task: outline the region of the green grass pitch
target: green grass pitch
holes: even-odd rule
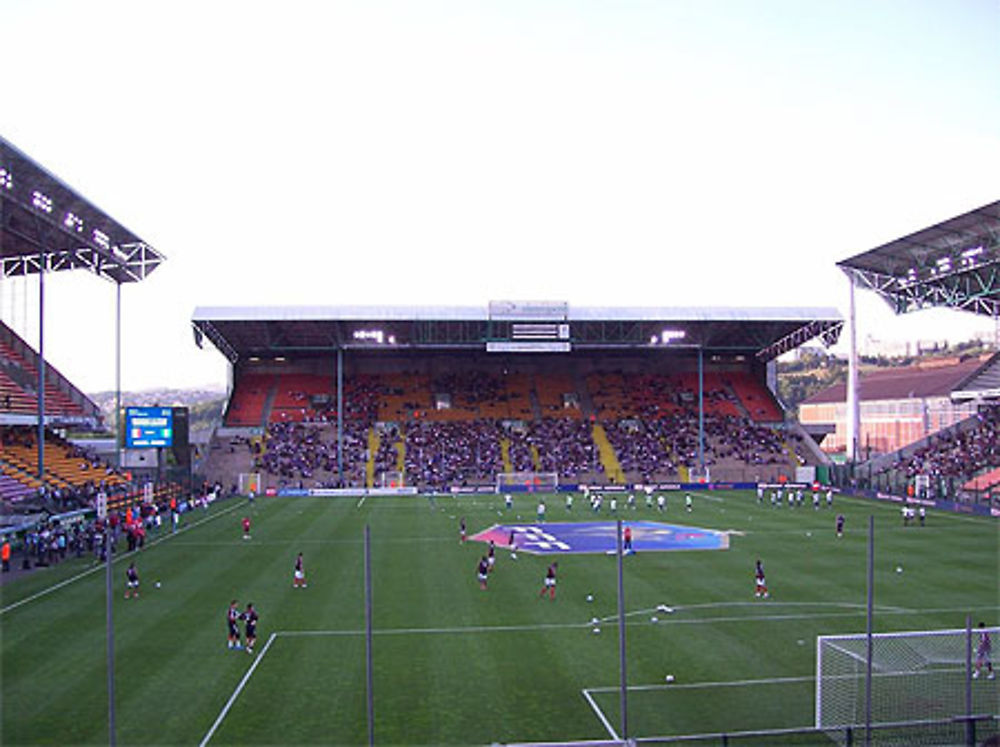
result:
[[[498,521],[534,521],[535,497],[516,495],[513,515],[503,511],[500,496],[437,497],[259,499],[253,509],[253,538],[244,542],[238,520],[251,509],[236,499],[185,516],[180,533],[157,540],[134,558],[142,580],[140,600],[124,600],[124,558],[114,564],[117,738],[121,744],[222,744],[358,744],[367,743],[363,560],[363,527],[371,526],[373,567],[375,736],[379,744],[488,744],[496,742],[606,739],[619,724],[616,559],[600,555],[562,556],[556,601],[538,598],[548,557],[500,552],[486,592],[480,591],[474,574],[483,545],[458,542],[458,518],[466,516],[470,535]],[[882,631],[964,627],[966,613],[993,626],[1000,615],[998,584],[1000,540],[997,521],[930,511],[926,527],[903,527],[897,506],[838,497],[833,510],[760,506],[751,492],[696,493],[693,513],[684,513],[673,495],[665,517],[641,507],[621,515],[737,532],[725,551],[642,553],[625,559],[630,736],[641,737],[766,728],[807,727],[812,725],[816,635],[865,631],[867,516],[876,516],[876,630]],[[75,559],[2,586],[2,733],[3,744],[107,744],[104,572]],[[226,648],[224,615],[232,598],[255,604],[261,615],[256,655]],[[557,496],[549,502],[549,521],[595,519],[579,499],[571,515]],[[754,559],[764,561],[772,598],[757,601],[752,592]],[[996,682],[978,681],[977,698],[998,712]],[[309,588],[292,589],[293,561],[303,552]],[[846,536],[835,538],[834,514],[846,515]],[[672,615],[654,612],[659,603],[674,607]],[[592,633],[592,617],[601,618],[601,634]]]

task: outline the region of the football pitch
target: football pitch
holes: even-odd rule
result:
[[[499,550],[485,592],[475,579],[483,543],[459,543],[459,520],[464,516],[471,536],[494,525],[534,525],[537,497],[520,494],[508,512],[500,496],[325,498],[232,499],[184,516],[181,532],[159,535],[134,559],[142,581],[139,600],[123,599],[126,557],[116,558],[114,614],[117,738],[121,744],[365,744],[367,736],[363,528],[370,527],[372,568],[374,733],[379,744],[473,744],[610,739],[620,725],[616,559],[603,553],[546,555]],[[672,494],[665,514],[640,506],[616,514],[625,521],[661,521],[729,533],[728,549],[637,553],[624,559],[629,736],[638,738],[741,730],[810,727],[814,721],[816,636],[865,632],[867,517],[875,515],[876,632],[965,627],[966,614],[995,626],[1000,616],[1000,537],[996,520],[930,511],[926,526],[902,526],[898,506],[837,496],[833,508],[763,506],[751,492],[718,492],[696,495],[690,514]],[[0,605],[2,640],[2,742],[6,744],[95,744],[108,742],[104,571],[82,558],[4,583]],[[227,649],[225,615],[232,599],[253,603],[260,615],[256,653]],[[598,517],[578,499],[572,511],[555,495],[548,502],[548,522],[612,521],[607,508]],[[975,681],[977,706],[999,712],[996,681]],[[540,597],[545,570],[554,558],[559,561],[556,600]],[[755,599],[753,572],[758,557],[766,570],[770,599]],[[292,588],[292,569],[297,553],[303,552],[308,588]],[[239,520],[246,514],[253,519],[252,540],[243,540]],[[846,516],[846,535],[837,539],[833,523],[838,512]]]

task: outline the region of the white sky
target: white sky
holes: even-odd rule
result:
[[[0,134],[166,255],[168,260],[143,283],[125,287],[123,389],[225,383],[222,355],[194,347],[189,318],[197,305],[366,304],[479,304],[495,299],[566,300],[575,305],[799,305],[847,307],[847,283],[834,262],[998,198],[1000,157],[1000,5],[992,0],[590,2],[430,2],[180,2],[0,0]],[[113,286],[85,273],[61,273],[46,281],[46,356],[86,391],[114,387]],[[896,318],[872,294],[861,293],[860,334],[889,339],[966,338],[993,323],[956,312],[934,311]],[[37,281],[0,281],[0,317],[37,345]]]

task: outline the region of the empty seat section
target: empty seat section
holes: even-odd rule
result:
[[[245,426],[261,426],[264,414],[264,408],[270,391],[274,384],[274,376],[270,374],[244,374],[238,379],[230,400],[230,404],[226,417],[226,425],[234,427]]]
[[[335,378],[331,375],[324,375],[291,373],[276,376],[274,380],[275,394],[269,417],[269,422],[297,422],[314,421],[322,417],[326,417],[332,403],[335,407]]]
[[[557,417],[580,418],[582,413],[579,404],[579,397],[572,378],[569,374],[550,373],[536,375],[534,381],[535,390],[542,413],[543,418]]]

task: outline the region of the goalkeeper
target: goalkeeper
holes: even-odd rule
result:
[[[985,628],[984,622],[980,621],[978,626],[979,628],[979,641],[977,646],[976,655],[975,670],[972,675],[973,679],[978,679],[980,675],[981,669],[985,666],[988,672],[987,679],[994,679],[995,675],[992,664],[991,657],[991,651],[992,647],[990,634]]]

